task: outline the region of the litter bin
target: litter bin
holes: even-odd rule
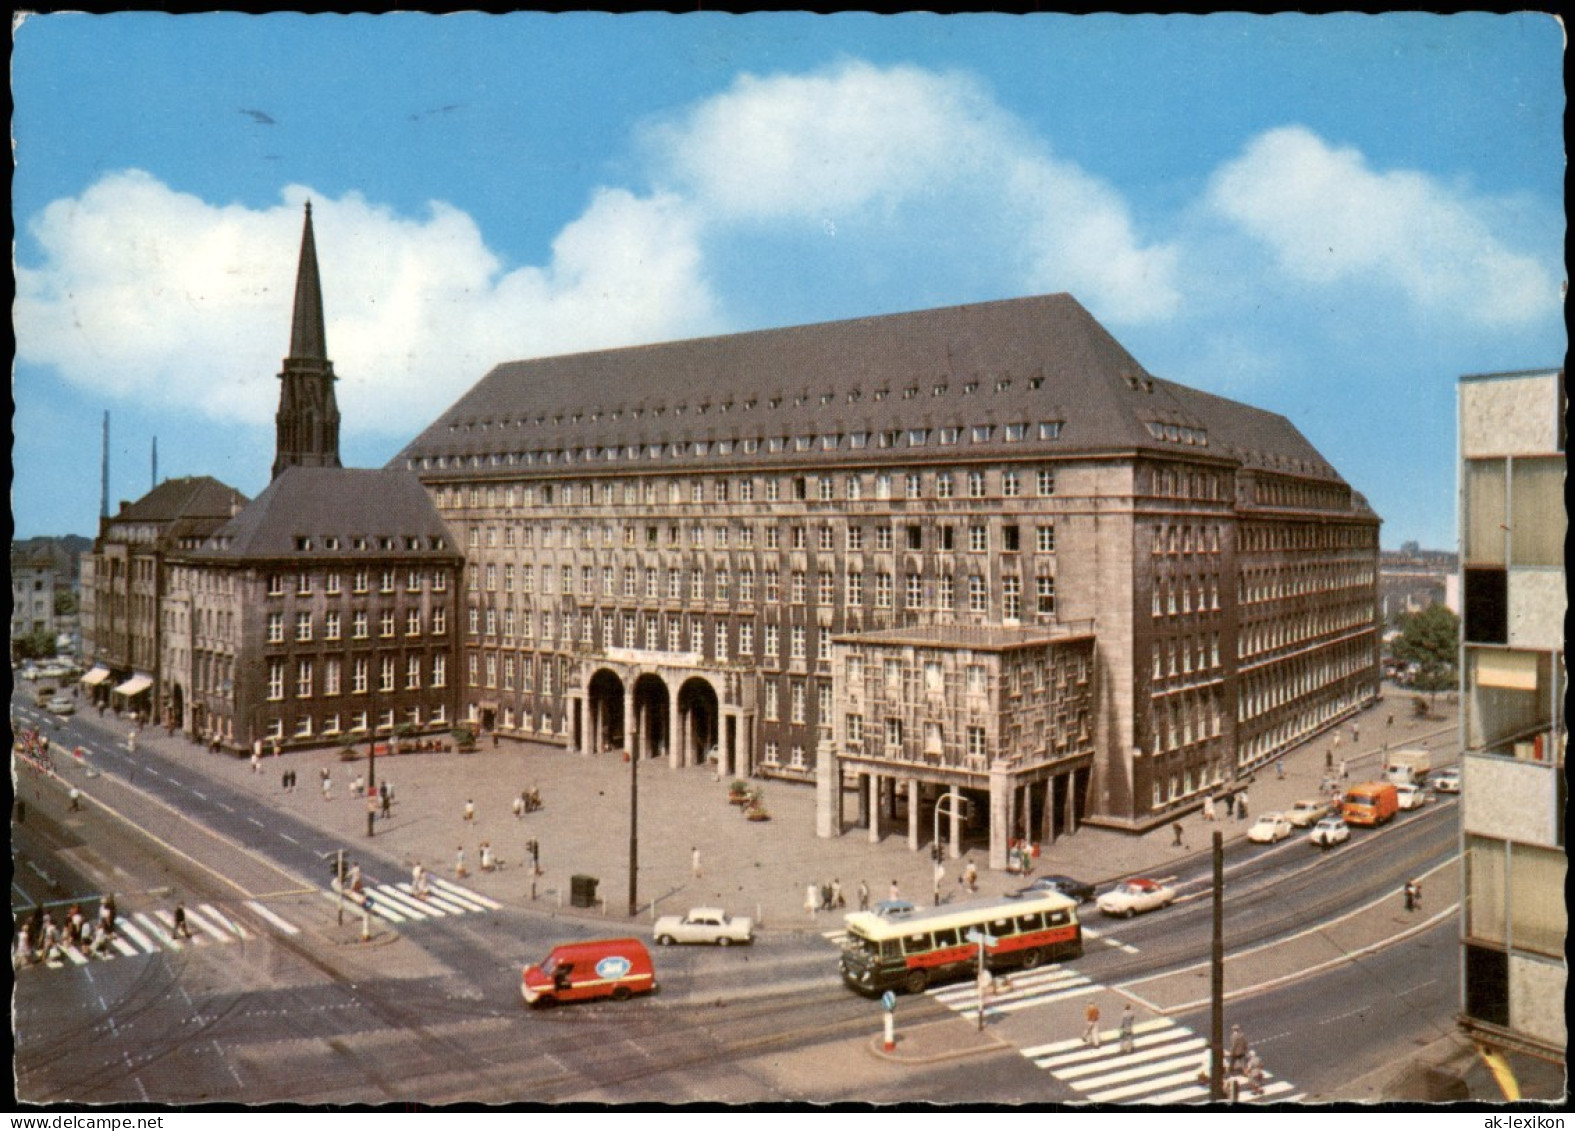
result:
[[[575,907],[594,907],[596,900],[596,890],[600,879],[588,875],[579,874],[571,876],[571,905]]]

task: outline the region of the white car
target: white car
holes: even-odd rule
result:
[[[1257,843],[1275,843],[1292,835],[1293,827],[1283,813],[1274,812],[1261,815],[1247,832],[1248,840]]]
[[[1286,820],[1292,825],[1298,828],[1308,828],[1331,812],[1331,804],[1325,800],[1311,799],[1297,801],[1284,815]]]
[[[659,945],[671,945],[677,943],[693,943],[712,944],[725,947],[734,944],[750,944],[753,940],[753,926],[751,918],[729,916],[724,910],[717,908],[694,908],[682,916],[665,916],[658,919],[653,926],[653,937]]]
[[[57,695],[48,701],[46,708],[49,712],[58,715],[72,715],[75,710],[75,704],[71,697],[64,695]]]
[[[1161,882],[1145,878],[1134,878],[1120,884],[1097,899],[1097,906],[1104,915],[1130,918],[1139,913],[1164,908],[1174,901],[1176,894],[1173,888]]]
[[[1430,783],[1436,792],[1443,793],[1458,794],[1461,790],[1461,777],[1460,770],[1455,766],[1432,775]]]
[[[1398,806],[1401,811],[1405,811],[1421,809],[1431,798],[1423,787],[1416,785],[1397,785],[1397,796]]]
[[[1350,829],[1340,817],[1331,816],[1319,820],[1308,836],[1308,842],[1319,847],[1326,848],[1349,841]]]

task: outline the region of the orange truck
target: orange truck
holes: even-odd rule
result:
[[[1390,782],[1368,782],[1352,785],[1343,796],[1341,809],[1346,824],[1371,827],[1387,823],[1399,810],[1398,788]]]

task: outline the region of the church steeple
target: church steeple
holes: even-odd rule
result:
[[[334,390],[335,374],[327,357],[322,298],[310,205],[306,204],[296,286],[290,346],[279,376],[281,383],[280,406],[276,417],[277,439],[273,474],[274,478],[289,466],[339,467],[339,417]]]

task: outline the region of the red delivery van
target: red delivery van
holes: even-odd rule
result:
[[[549,1007],[558,1003],[608,997],[623,1001],[634,994],[654,992],[657,988],[653,965],[644,944],[637,938],[620,938],[570,943],[556,946],[542,963],[525,967],[522,976],[522,997],[532,1007]]]

